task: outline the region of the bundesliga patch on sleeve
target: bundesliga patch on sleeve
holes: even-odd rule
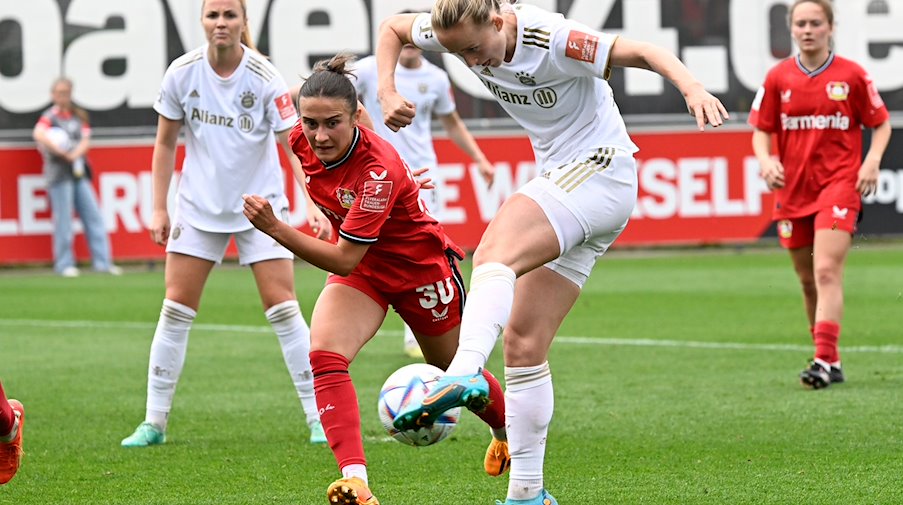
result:
[[[282,119],[288,119],[297,116],[297,113],[294,105],[291,100],[289,92],[275,98],[275,104]]]
[[[364,184],[364,190],[361,199],[360,208],[365,211],[376,212],[384,212],[388,207],[389,198],[393,187],[393,181],[366,181]]]
[[[598,43],[598,37],[572,29],[569,33],[566,47],[565,56],[574,59],[590,63],[594,63],[596,58],[596,54]]]

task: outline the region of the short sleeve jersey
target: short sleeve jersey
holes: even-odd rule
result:
[[[303,132],[302,122],[297,122],[290,135],[290,145],[302,164],[310,197],[329,219],[341,238],[359,244],[370,244],[369,248],[356,271],[388,286],[429,283],[435,280],[431,269],[417,268],[421,261],[434,261],[435,256],[451,248],[462,254],[447,237],[438,222],[423,210],[419,197],[419,186],[408,167],[390,144],[370,130],[360,127],[355,130],[353,141],[347,154],[340,160],[325,164],[317,158]]]
[[[774,67],[767,75],[765,82],[756,95],[748,121],[751,126],[766,132],[776,134],[779,156],[785,171],[785,187],[777,191],[774,218],[781,219],[809,216],[832,204],[861,209],[861,201],[855,187],[862,156],[862,127],[875,127],[888,120],[888,112],[870,77],[859,65],[832,53],[824,65],[812,72],[802,66],[798,56],[786,59]]]
[[[434,114],[441,116],[451,114],[456,108],[452,95],[450,80],[445,72],[425,59],[421,59],[421,66],[417,68],[408,68],[399,64],[396,68],[396,85],[400,94],[416,105],[417,114],[412,124],[393,133],[381,120],[382,112],[377,96],[377,73],[375,57],[369,56],[358,61],[355,66],[356,79],[352,79],[362,102],[372,117],[377,118],[374,122],[375,132],[392,144],[411,168],[435,168],[437,164],[431,128],[431,121]]]
[[[289,130],[297,119],[297,113],[285,82],[273,65],[257,52],[245,47],[242,61],[232,75],[224,78],[215,73],[207,58],[208,50],[206,45],[175,59],[167,70],[154,109],[165,118],[184,121],[186,137],[185,157],[177,197],[177,215],[196,228],[213,232],[234,232],[249,229],[253,225],[244,217],[242,193],[265,195],[275,205],[286,205],[283,171],[280,166],[274,132]]]
[[[606,80],[610,74],[610,52],[617,36],[595,31],[584,25],[534,6],[517,4],[513,7],[517,18],[517,40],[512,60],[497,67],[481,66],[470,67],[503,108],[527,131],[540,165],[566,163],[583,151],[600,146],[614,147],[633,153],[638,150],[628,135],[611,89]],[[423,50],[446,52],[433,33],[429,13],[416,16],[411,35],[414,43]]]
[[[75,147],[85,135],[90,135],[91,130],[90,125],[75,114],[64,112],[57,107],[53,106],[44,111],[37,122],[37,127],[48,129],[57,129],[67,137],[68,151]],[[44,149],[39,149],[42,155],[44,176],[50,184],[74,179],[72,164],[61,158],[52,155]]]

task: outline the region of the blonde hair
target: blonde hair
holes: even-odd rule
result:
[[[58,86],[62,85],[68,87],[71,93],[74,86],[72,81],[69,77],[61,76],[54,80],[51,86],[51,92],[55,91]],[[70,105],[72,113],[78,117],[85,123],[89,123],[89,115],[87,111],[76,105],[72,102],[70,97]]]
[[[831,0],[796,0],[789,9],[788,16],[788,20],[789,24],[792,24],[793,15],[795,8],[804,3],[812,3],[822,8],[826,16],[829,25],[833,27],[834,25],[834,9]]]
[[[251,35],[248,21],[246,0],[238,0],[242,11],[242,14],[245,19],[240,38],[240,42],[244,45],[258,53],[260,52],[254,43],[253,38]],[[203,10],[207,0],[202,0],[202,17],[203,15]]]
[[[511,3],[506,0],[437,0],[432,9],[431,22],[434,29],[447,30],[460,23],[470,20],[476,25],[486,24],[490,21],[492,12],[502,12],[502,6]]]

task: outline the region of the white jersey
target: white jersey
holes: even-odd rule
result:
[[[173,120],[184,120],[186,135],[185,157],[178,191],[176,211],[180,219],[201,230],[213,232],[234,232],[250,229],[252,225],[243,214],[242,193],[258,194],[270,199],[276,209],[285,208],[287,201],[274,132],[289,130],[296,123],[297,113],[284,80],[272,64],[257,52],[245,47],[242,60],[235,72],[227,78],[219,77],[208,62],[206,45],[175,59],[166,71],[154,108],[160,115]]]
[[[396,84],[398,92],[408,100],[415,104],[417,113],[412,124],[393,133],[381,120],[382,112],[377,95],[377,70],[375,57],[369,55],[356,63],[354,72],[357,78],[353,80],[362,103],[374,119],[375,132],[391,143],[408,165],[412,168],[435,168],[437,164],[431,128],[431,120],[433,115],[445,116],[454,112],[456,108],[452,95],[451,85],[446,72],[421,57],[421,67],[411,69],[398,64],[396,68]]]
[[[614,147],[632,153],[638,150],[629,136],[607,81],[610,73],[610,52],[616,36],[593,30],[584,25],[531,5],[514,5],[517,21],[517,40],[512,60],[497,67],[470,67],[500,104],[528,133],[540,166],[567,163],[587,149],[602,146]],[[432,29],[429,14],[420,14],[415,20],[411,35],[415,45],[425,50],[447,52],[436,39]]]

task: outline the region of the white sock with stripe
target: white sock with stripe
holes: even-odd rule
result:
[[[185,362],[189,332],[197,313],[193,309],[172,300],[164,299],[160,315],[151,346],[148,370],[147,401],[146,421],[156,425],[165,431],[177,384]]]
[[[529,367],[505,367],[506,390],[505,397],[507,435],[511,461],[508,494],[508,498],[519,500],[532,499],[539,495],[543,487],[543,468],[547,433],[554,407],[554,399],[552,381],[549,365],[547,361],[541,365]]]
[[[303,317],[297,300],[287,300],[271,307],[264,313],[278,337],[285,362],[300,400],[309,426],[318,421],[319,416],[314,393],[313,378],[309,355],[310,351],[310,330]]]

